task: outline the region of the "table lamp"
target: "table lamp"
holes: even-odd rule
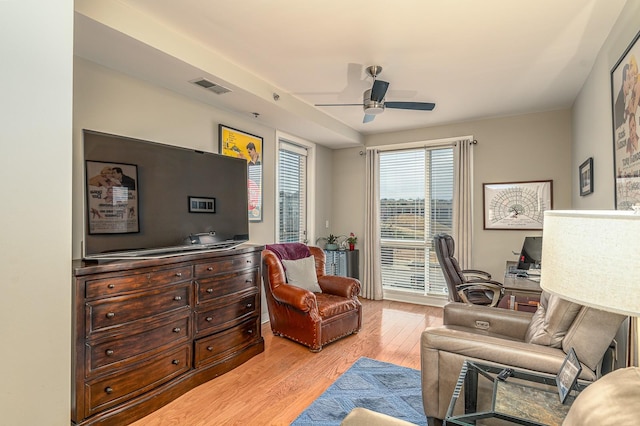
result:
[[[637,318],[640,314],[640,215],[630,211],[546,211],[544,215],[541,286],[546,291],[567,300],[597,309],[630,316],[627,366],[632,366],[609,373],[586,388],[575,400],[563,424],[567,426],[598,425],[635,425],[640,417],[640,371],[638,367],[637,328]]]

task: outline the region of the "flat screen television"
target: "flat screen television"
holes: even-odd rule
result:
[[[525,237],[524,243],[521,251],[517,268],[521,270],[537,269],[541,269],[542,237]]]
[[[84,182],[85,211],[84,222],[83,255],[84,259],[116,259],[164,257],[200,250],[222,250],[236,246],[249,240],[247,181],[247,163],[243,160],[222,155],[88,130],[83,130],[85,171]]]

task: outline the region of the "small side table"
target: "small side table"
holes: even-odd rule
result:
[[[507,423],[526,425],[561,425],[578,393],[582,391],[590,383],[579,381],[576,385],[577,390],[572,391],[564,405],[560,403],[554,375],[539,374],[514,369],[513,374],[503,382],[496,377],[504,368],[468,361],[464,362],[444,421],[445,425],[473,426],[483,419],[499,419]]]

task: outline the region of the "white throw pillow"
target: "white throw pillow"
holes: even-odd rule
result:
[[[286,270],[285,271],[287,282],[292,285],[306,289],[313,292],[321,293],[322,291],[319,285],[317,278],[315,266],[315,260],[314,256],[308,257],[296,260],[283,260],[281,261]]]

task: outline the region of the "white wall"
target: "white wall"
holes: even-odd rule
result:
[[[573,207],[577,209],[615,209],[614,172],[612,115],[611,71],[640,29],[640,1],[628,1],[612,31],[602,47],[589,76],[574,104],[572,118],[573,136],[572,168],[573,172]],[[594,193],[580,197],[577,171],[580,164],[589,157],[594,158]]]
[[[524,237],[530,235],[541,235],[541,231],[523,231],[483,230],[483,183],[508,182],[553,179],[553,208],[569,208],[571,204],[571,171],[568,166],[571,162],[571,116],[569,110],[554,111],[485,120],[407,131],[367,136],[366,145],[371,146],[473,135],[478,142],[474,149],[474,219],[473,266],[488,271],[500,281],[503,277],[506,260],[517,260],[512,251],[520,252]],[[364,162],[357,149],[342,149],[334,152],[334,228],[337,233],[354,232],[361,237],[364,230]]]
[[[0,1],[0,54],[2,61],[0,68],[0,138],[2,150],[0,157],[0,224],[1,229],[0,268],[3,272],[1,283],[0,314],[2,351],[0,366],[0,422],[4,425],[68,425],[70,411],[71,343],[71,160],[73,20],[73,0],[42,0],[38,1]]]
[[[218,127],[220,123],[263,137],[263,199],[263,222],[250,222],[250,241],[259,244],[273,242],[275,234],[275,168],[277,152],[274,129],[263,126],[258,122],[240,118],[236,115],[190,99],[172,92],[108,69],[81,58],[75,57],[74,88],[73,171],[73,258],[81,258],[81,242],[83,234],[83,177],[82,128],[212,152],[218,152]]]

